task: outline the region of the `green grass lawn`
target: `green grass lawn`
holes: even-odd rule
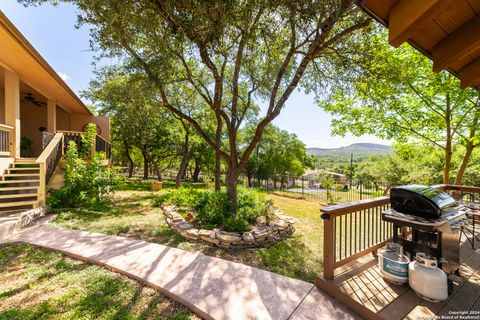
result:
[[[282,212],[298,219],[295,225],[296,231],[292,237],[274,244],[267,248],[249,249],[227,249],[213,248],[202,243],[189,242],[174,233],[166,224],[160,208],[151,207],[152,199],[163,194],[166,190],[155,192],[148,191],[149,182],[129,183],[127,190],[117,191],[112,198],[112,202],[101,209],[93,209],[57,210],[58,218],[52,223],[60,227],[91,231],[134,238],[166,245],[246,264],[255,267],[311,282],[321,272],[322,266],[323,225],[319,215],[320,204],[314,201],[291,199],[274,195],[267,195]],[[167,183],[167,189],[172,185]]]
[[[65,257],[58,253],[44,250],[25,245],[2,245],[0,249],[0,319],[98,319],[199,319],[191,311],[179,304],[169,299],[156,290],[143,286],[137,282],[101,267],[91,265]]]

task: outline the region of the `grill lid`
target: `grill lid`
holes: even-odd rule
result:
[[[438,189],[422,185],[406,185],[408,186],[403,186],[392,188],[390,192],[390,200],[392,208],[397,211],[403,213],[431,219],[438,219],[442,214],[442,210],[452,206],[456,205],[456,201],[450,195],[439,190]]]

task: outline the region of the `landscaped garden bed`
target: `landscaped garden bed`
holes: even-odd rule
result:
[[[279,212],[274,212],[274,222],[271,222],[271,225],[265,225],[251,231],[239,232],[230,232],[217,229],[202,229],[197,228],[187,220],[179,212],[181,209],[173,205],[164,205],[162,208],[167,223],[176,233],[189,240],[206,242],[205,243],[222,248],[244,248],[263,247],[286,238],[293,233],[295,229],[293,228],[294,219],[284,215]],[[193,216],[192,213],[188,213]]]
[[[281,240],[292,234],[295,230],[293,226],[294,219],[283,214],[275,207],[271,201],[265,199],[263,194],[253,189],[239,188],[238,209],[234,212],[226,193],[222,191],[201,191],[197,189],[186,187],[169,192],[156,201],[156,205],[161,206],[167,223],[174,231],[185,239],[204,242],[209,245],[224,248],[243,248],[262,247]]]

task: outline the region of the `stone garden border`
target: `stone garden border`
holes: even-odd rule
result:
[[[238,232],[228,232],[217,229],[210,230],[206,229],[197,229],[182,217],[178,212],[179,208],[173,205],[162,206],[164,216],[167,223],[173,231],[188,240],[204,242],[209,245],[224,248],[247,248],[264,247],[268,245],[284,239],[291,235],[296,230],[293,226],[295,219],[276,211],[275,214],[278,220],[271,226],[242,233]]]

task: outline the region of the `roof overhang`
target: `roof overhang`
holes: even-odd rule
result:
[[[406,41],[433,61],[433,71],[437,73],[443,70],[448,70],[460,79],[462,88],[472,87],[480,88],[480,1],[476,0],[364,0],[357,3],[364,11],[389,29],[389,42],[392,46],[397,47]]]
[[[0,9],[0,42],[1,46],[0,55],[0,65],[5,69],[17,73],[22,81],[37,91],[46,98],[56,101],[56,104],[68,112],[72,113],[92,115],[91,112],[73,91],[57,73],[33,47],[14,25],[8,19]]]

